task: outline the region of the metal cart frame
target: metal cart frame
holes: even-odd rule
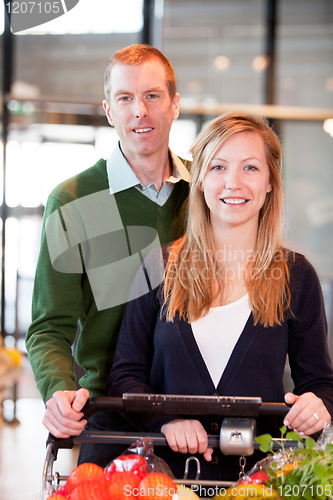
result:
[[[83,409],[84,418],[87,419],[96,412],[103,410],[129,412],[139,412],[158,413],[168,415],[214,415],[244,419],[255,418],[261,415],[283,416],[289,411],[289,407],[283,403],[262,403],[261,398],[206,396],[182,396],[147,394],[124,394],[122,398],[98,397],[90,398]],[[79,436],[71,437],[67,439],[59,439],[49,434],[47,442],[46,456],[43,469],[42,484],[42,492],[43,498],[47,495],[58,489],[61,482],[66,481],[68,476],[64,476],[53,472],[53,468],[59,449],[72,449],[75,443],[102,443],[130,445],[140,439],[147,438],[156,446],[167,446],[167,442],[163,434],[155,433],[133,433],[113,432],[89,431],[84,430]],[[188,462],[186,462],[184,478],[174,481],[185,486],[196,485],[207,486],[212,485],[212,481],[200,480],[200,469],[195,480],[187,480]],[[220,448],[220,435],[207,436],[209,447]],[[230,481],[214,481],[214,487],[228,487],[235,483]],[[259,445],[254,440],[252,449],[259,449]],[[289,446],[297,446],[296,442],[288,441]],[[273,449],[280,449],[280,444],[276,442]]]

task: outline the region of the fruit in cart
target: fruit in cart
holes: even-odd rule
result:
[[[138,495],[141,500],[172,500],[173,495],[177,494],[177,486],[171,478],[165,474],[157,472],[153,472],[146,475],[140,482]]]
[[[138,493],[140,484],[142,479],[140,474],[137,474],[131,471],[116,471],[107,477],[107,482],[110,494],[111,494],[112,500],[123,500],[125,499],[134,500]]]
[[[77,486],[87,482],[94,482],[98,481],[102,479],[105,480],[105,473],[103,468],[95,464],[91,463],[83,463],[78,466],[69,474],[66,485],[70,494]]]
[[[288,474],[298,467],[300,463],[300,460],[297,460],[293,459],[295,460],[291,463],[286,464],[276,469],[276,473],[278,477]]]
[[[267,474],[263,471],[259,471],[257,472],[256,472],[250,476],[247,476],[244,480],[237,484],[260,484],[264,485],[268,484],[269,479]]]
[[[110,465],[106,469],[107,475],[109,476],[113,473],[117,471],[133,471],[131,472],[142,474],[142,478],[147,472],[148,474],[149,467],[148,463],[144,457],[140,455],[132,453],[133,454],[122,455],[113,460]]]
[[[267,483],[268,481],[268,475],[263,471],[258,471],[250,476],[251,483],[263,484],[263,485]]]
[[[103,478],[95,481],[87,481],[80,484],[73,490],[71,492],[70,497],[69,495],[70,500],[113,500],[113,496],[110,492],[107,481]]]

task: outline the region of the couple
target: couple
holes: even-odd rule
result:
[[[111,395],[128,391],[261,396],[264,401],[283,401],[282,374],[288,352],[296,390],[285,398],[293,407],[285,418],[289,426],[307,434],[320,431],[333,413],[333,376],[327,349],[325,315],[318,280],[312,268],[303,257],[289,253],[282,247],[280,226],[282,195],[279,169],[280,147],[274,134],[262,120],[242,115],[231,115],[214,120],[199,136],[193,148],[192,180],[186,236],[177,241],[183,232],[181,218],[188,191],[188,172],[180,159],[168,149],[169,128],[179,112],[179,100],[172,66],[165,56],[152,47],[136,45],[123,49],[114,55],[105,73],[105,112],[110,125],[115,127],[121,141],[108,160],[99,160],[94,166],[59,186],[50,195],[45,213],[40,256],[36,272],[33,302],[32,323],[27,334],[26,345],[37,383],[46,405],[44,424],[57,438],[80,434],[87,422],[83,420],[81,410],[88,397],[107,394],[107,384],[126,304],[106,304],[109,297],[118,293],[120,284],[104,273],[108,259],[118,261],[127,247],[124,228],[134,226],[155,228],[162,245],[176,240],[176,244],[165,248],[166,270],[165,284],[129,304],[124,319],[113,371],[108,386]],[[133,422],[142,429],[164,431],[172,451],[203,453],[207,465],[217,463],[207,446],[206,432],[217,423],[192,420],[169,422],[146,416],[152,422]],[[89,429],[134,431],[133,426],[119,415],[102,412],[88,420]],[[91,461],[104,465],[123,450],[86,444],[81,447],[79,462]],[[74,356],[86,372],[80,381],[82,388],[76,391],[72,346],[75,340],[78,322],[81,328]],[[90,239],[85,235],[98,231],[101,221],[110,226],[110,232]],[[74,205],[78,211],[74,217],[70,210]]]

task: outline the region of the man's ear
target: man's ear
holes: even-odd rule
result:
[[[103,103],[103,108],[106,115],[108,121],[111,126],[114,126],[112,118],[111,113],[110,107],[106,100],[103,100],[102,105]]]
[[[173,116],[173,120],[175,120],[179,117],[180,105],[180,95],[177,91],[173,99],[174,112]]]

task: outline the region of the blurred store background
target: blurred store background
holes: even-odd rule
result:
[[[1,238],[1,311],[0,396],[5,418],[0,441],[0,500],[15,500],[20,497],[8,487],[8,453],[5,449],[3,433],[7,431],[7,447],[20,443],[12,429],[22,429],[28,414],[32,415],[43,439],[44,432],[39,420],[43,410],[24,352],[24,337],[30,321],[31,298],[44,206],[48,194],[57,183],[90,166],[101,157],[108,157],[117,139],[116,134],[108,125],[102,109],[104,71],[112,52],[133,43],[148,43],[162,50],[174,65],[181,99],[181,115],[173,127],[170,145],[176,153],[185,157],[197,132],[206,121],[229,109],[250,110],[267,116],[281,137],[284,153],[283,171],[285,198],[286,238],[291,247],[305,254],[316,268],[321,280],[328,317],[330,350],[333,354],[333,0],[80,0],[76,7],[65,15],[39,27],[15,34],[11,33],[2,3],[0,13],[2,150],[0,157]],[[38,498],[36,491],[25,488],[25,498]],[[41,473],[41,465],[38,461],[36,471],[30,475]]]

